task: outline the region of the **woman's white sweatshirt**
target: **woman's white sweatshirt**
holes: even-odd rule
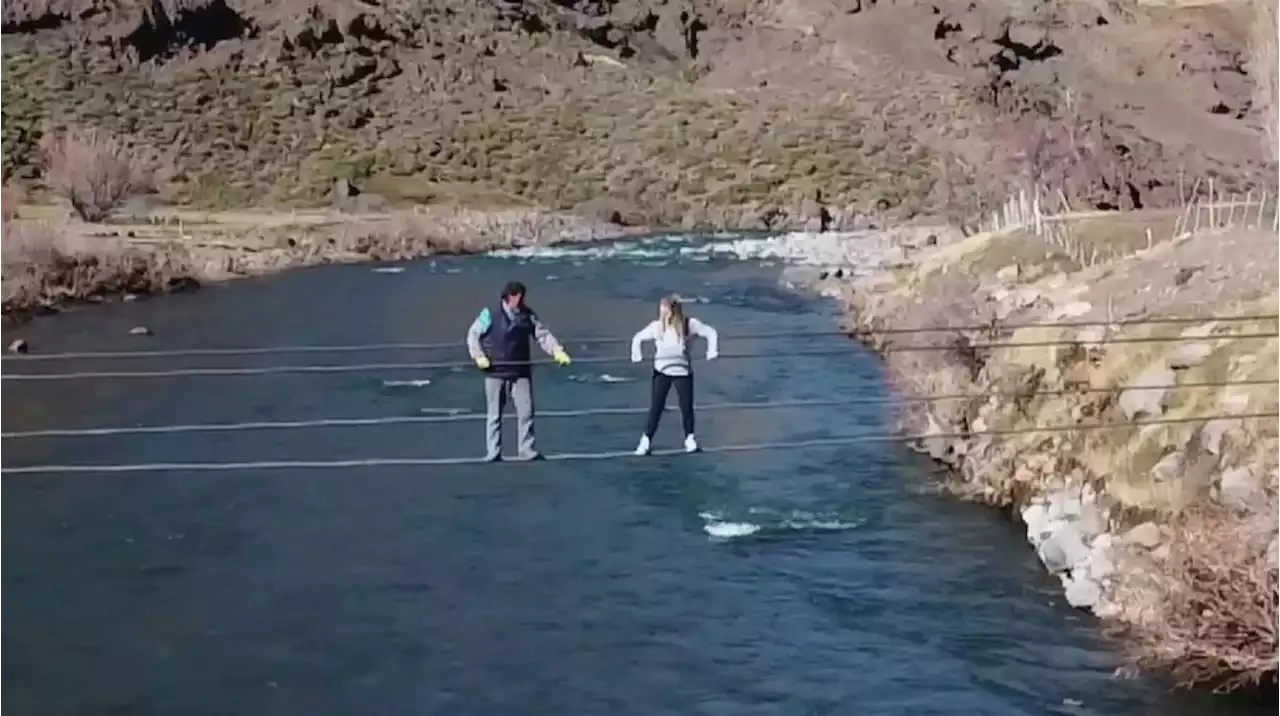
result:
[[[641,346],[644,341],[653,341],[655,345],[654,366],[655,371],[670,376],[688,376],[691,372],[689,349],[689,342],[695,335],[704,338],[707,342],[707,359],[712,360],[718,356],[718,335],[714,328],[694,318],[687,318],[688,335],[683,341],[676,331],[662,322],[655,320],[633,336],[631,350],[633,363],[643,361]]]

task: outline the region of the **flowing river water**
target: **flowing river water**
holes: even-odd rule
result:
[[[1112,679],[1118,657],[1090,619],[1068,608],[1015,527],[993,511],[932,494],[929,464],[892,442],[801,449],[493,465],[5,476],[3,484],[3,704],[11,714],[477,714],[708,714],[1070,714],[1191,716],[1253,712],[1250,707],[1201,695],[1172,693],[1161,683]],[[627,346],[574,343],[578,337],[626,338],[651,318],[663,293],[695,297],[692,312],[720,329],[723,353],[767,354],[697,365],[699,403],[885,396],[877,360],[835,333],[801,340],[745,340],[735,334],[833,329],[832,307],[778,288],[778,268],[751,262],[678,259],[680,244],[658,242],[637,249],[565,251],[542,258],[465,258],[382,267],[328,266],[156,300],[86,309],[7,332],[27,338],[35,351],[460,341],[467,325],[510,278],[530,285],[529,301],[579,358],[627,355]],[[4,430],[471,413],[484,410],[480,381],[471,370],[417,370],[4,383]],[[427,424],[4,440],[4,465],[480,456],[482,423],[465,420]],[[883,404],[700,413],[698,434],[704,446],[801,440],[887,430],[890,416]],[[624,363],[537,369],[538,409],[644,408],[649,366]],[[5,372],[451,361],[466,357],[460,347],[448,350],[5,363]],[[540,418],[539,445],[547,454],[629,450],[638,438],[642,414]],[[679,415],[668,412],[656,438],[658,448],[679,446]],[[135,324],[152,328],[153,338],[128,336]]]

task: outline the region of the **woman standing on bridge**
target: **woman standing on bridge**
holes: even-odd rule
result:
[[[718,354],[718,335],[714,328],[694,318],[686,317],[682,306],[676,296],[662,298],[659,304],[659,317],[633,336],[631,349],[632,361],[638,363],[644,360],[640,349],[644,341],[653,341],[655,345],[654,366],[652,381],[651,401],[646,427],[636,451],[636,455],[648,455],[651,450],[651,442],[660,420],[670,389],[674,385],[678,398],[686,437],[684,443],[686,452],[695,452],[699,448],[694,433],[695,428],[693,375],[689,353],[689,340],[691,336],[700,336],[707,341],[706,360],[714,360]]]

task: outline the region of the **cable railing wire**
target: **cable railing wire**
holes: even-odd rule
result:
[[[421,458],[362,458],[339,460],[274,460],[231,462],[173,462],[69,465],[29,465],[1,468],[1,474],[31,474],[195,472],[257,470],[311,470],[341,468],[418,467],[491,464],[482,458]],[[1266,412],[1166,418],[1118,423],[1091,423],[1071,425],[1046,425],[956,433],[930,433],[907,435],[888,433],[866,433],[803,440],[712,445],[702,448],[703,453],[730,453],[824,447],[843,447],[857,444],[942,439],[962,439],[985,436],[998,437],[1037,433],[1087,432],[1113,429],[1206,422],[1212,420],[1237,420],[1274,419],[1280,416],[1278,412]],[[543,458],[549,461],[578,461],[626,458],[635,456],[631,450],[550,454]],[[684,454],[684,450],[656,450],[651,455],[664,456]]]
[[[1080,387],[1029,392],[1013,390],[972,393],[956,393],[921,396],[867,396],[852,398],[710,403],[696,406],[698,412],[714,412],[870,405],[893,406],[994,398],[1027,398],[1057,396],[1202,389],[1241,386],[1280,385],[1278,379],[1253,379],[1247,380],[1200,382],[1163,385],[1141,385],[1129,387]],[[90,428],[49,429],[0,433],[2,439],[18,439],[210,432],[231,432],[261,430],[296,430],[317,428],[364,427],[412,424],[431,424],[480,421],[487,419],[484,413],[461,412],[445,415],[387,416],[364,418],[334,418],[287,421],[253,421],[229,423],[208,423]],[[588,409],[538,411],[538,419],[647,414],[649,408],[592,408]]]
[[[900,335],[980,331],[993,329],[1012,330],[1035,328],[1082,328],[1116,326],[1167,325],[1183,325],[1214,322],[1225,323],[1259,322],[1280,320],[1280,314],[1261,314],[1202,317],[1156,317],[1112,320],[1008,323],[999,322],[939,327],[864,329],[834,329],[736,334],[726,337],[735,340],[759,340],[834,337],[862,337],[878,335]],[[457,348],[462,341],[445,342],[418,342],[347,345],[312,345],[174,349],[131,351],[100,351],[5,355],[3,361],[26,362],[61,360],[132,359],[176,357],[202,357],[304,353],[388,352],[418,350],[444,350]],[[629,338],[582,337],[562,340],[566,345],[581,346],[621,344],[629,343]]]
[[[420,351],[458,349],[463,343],[462,339],[448,342],[420,342],[356,344],[273,346],[234,348],[205,348],[129,351],[70,352],[43,354],[21,354],[4,356],[4,361],[27,362],[58,360],[129,359],[180,357],[200,357],[270,355],[297,353],[331,353]],[[825,329],[817,331],[796,331],[734,334],[725,338],[733,340],[759,340],[819,337],[848,337],[851,332],[846,330]],[[572,337],[560,339],[565,346],[594,346],[630,343],[630,338]]]
[[[322,373],[373,372],[400,370],[449,370],[475,368],[472,361],[318,365],[296,365],[253,367],[204,367],[146,371],[95,371],[60,373],[4,373],[0,379],[16,381],[39,381],[217,376],[222,377],[256,375]],[[959,346],[955,343],[913,346],[890,346],[879,351],[883,353],[954,351],[959,347],[975,351],[1014,348],[1191,342],[1276,338],[1278,333],[1256,332],[1207,336],[1152,336],[1107,338],[1094,340],[1068,339],[1033,341],[970,343]],[[717,360],[787,357],[811,357],[848,354],[850,348],[844,346],[837,348],[789,351],[782,352],[774,351],[721,354]],[[631,357],[609,356],[573,359],[572,365],[598,365],[631,363]],[[493,362],[494,367],[533,366],[553,365],[554,361],[538,360],[525,362]]]
[[[220,423],[69,429],[53,429],[0,433],[0,438],[10,439],[105,436],[139,434],[160,434],[202,432],[232,432],[249,430],[298,429],[352,427],[367,427],[389,425],[454,423],[485,420],[487,416],[483,413],[461,411],[452,414],[440,415],[391,416],[364,418],[336,418],[292,421],[266,421],[231,423]],[[872,400],[838,399],[805,400],[766,402],[711,403],[695,406],[698,412],[717,412],[729,410],[757,410],[854,405],[874,405],[882,403]],[[602,408],[571,410],[538,410],[537,419],[647,414],[647,408]],[[517,416],[509,414],[503,416],[505,420],[514,420]]]
[[[436,370],[475,369],[474,361],[378,363],[323,365],[297,365],[250,367],[204,367],[149,371],[97,371],[62,373],[36,373],[4,374],[0,378],[19,381],[38,380],[104,379],[207,376],[232,376],[307,373],[378,372],[401,370]],[[612,356],[575,358],[571,365],[597,365],[630,363],[630,358]],[[513,362],[494,361],[491,365],[497,367],[547,366],[556,364],[551,359]],[[721,354],[718,360],[738,358],[759,358],[781,355],[776,352]],[[785,355],[834,355],[848,353],[848,348],[814,351],[790,352]]]

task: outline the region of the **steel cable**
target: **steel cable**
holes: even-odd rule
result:
[[[229,462],[150,463],[79,465],[33,465],[1,468],[0,473],[8,474],[131,473],[151,472],[316,469],[373,467],[418,467],[487,464],[485,460],[478,458],[359,458],[343,460],[280,460]],[[1001,430],[973,431],[966,433],[933,433],[902,435],[889,433],[844,435],[805,440],[732,444],[706,447],[702,453],[727,453],[819,447],[837,447],[863,443],[907,441],[929,439],[963,439],[986,436],[995,437],[1034,433],[1086,432],[1110,429],[1205,422],[1212,420],[1248,420],[1280,417],[1280,412],[1223,414],[1209,416],[1169,418],[1118,423],[1034,426]],[[546,460],[557,461],[602,460],[635,456],[632,451],[608,451],[591,453],[564,453],[544,456]],[[657,450],[652,455],[663,456],[682,454],[684,450]]]
[[[474,369],[474,363],[470,361],[427,363],[383,363],[327,365],[299,365],[252,367],[208,367],[147,371],[97,371],[58,373],[7,373],[0,376],[3,380],[22,381],[40,381],[215,376],[235,376],[281,374],[367,372],[399,370],[431,370]],[[1165,343],[1191,341],[1197,342],[1277,338],[1277,333],[1264,332],[1203,336],[1158,336],[1126,337],[1092,340],[1067,339],[1043,341],[999,342],[913,346],[889,346],[877,352],[884,353],[954,351],[958,348],[975,351],[1011,348]],[[844,355],[851,351],[849,346],[837,348],[779,352],[775,351],[750,353],[721,354],[718,359],[752,359],[757,358]],[[588,357],[573,360],[572,365],[624,364],[632,362],[629,357]],[[494,362],[494,366],[530,366],[553,365],[554,361],[539,360],[526,362]]]
[[[727,337],[733,340],[760,340],[829,337],[851,337],[985,331],[995,328],[1002,330],[1016,330],[1030,328],[1075,328],[1153,325],[1185,325],[1201,323],[1232,323],[1274,321],[1280,319],[1279,314],[1261,314],[1202,317],[1158,317],[1104,321],[1070,321],[1056,322],[988,323],[942,327],[890,328],[870,330],[826,330],[737,334]],[[392,343],[353,345],[310,345],[231,348],[203,348],[133,351],[102,351],[7,355],[2,357],[5,362],[29,362],[59,360],[133,359],[171,357],[262,355],[301,353],[329,353],[420,350],[444,350],[458,348],[462,341],[428,343]],[[620,344],[629,343],[630,338],[607,338],[585,337],[563,340],[563,344],[578,346]]]
[[[119,435],[157,434],[350,427],[365,427],[405,424],[428,424],[479,421],[487,419],[484,413],[467,412],[447,415],[392,416],[365,418],[338,418],[286,421],[259,421],[243,422],[33,430],[0,433],[2,439],[21,439],[63,437],[95,437]],[[749,402],[728,402],[704,404],[695,407],[698,412],[709,412],[865,405],[905,405],[964,400],[999,398],[1031,398],[1035,397],[1199,389],[1239,386],[1278,385],[1280,380],[1274,379],[1203,382],[1163,385],[1142,385],[1130,387],[1085,387],[1028,392],[1012,390],[977,393],[959,393],[922,396],[879,396],[855,398]],[[604,408],[538,411],[537,418],[560,418],[617,415],[640,415],[649,412],[646,408]]]

